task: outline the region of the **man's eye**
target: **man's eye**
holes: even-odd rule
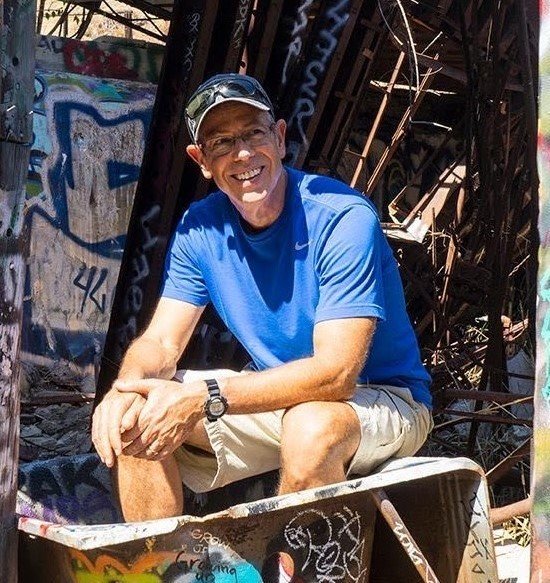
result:
[[[210,148],[222,148],[227,146],[232,143],[232,138],[226,137],[220,137],[212,140],[211,141],[209,145]]]
[[[262,137],[266,135],[266,131],[262,128],[254,128],[249,132],[251,136],[256,137]]]

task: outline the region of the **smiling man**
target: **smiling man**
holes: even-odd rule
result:
[[[247,477],[280,468],[280,494],[342,481],[349,475],[367,475],[388,458],[412,455],[420,448],[432,426],[429,376],[421,363],[416,338],[408,318],[396,262],[382,232],[375,209],[367,199],[337,180],[305,173],[284,166],[286,123],[276,119],[271,101],[255,78],[227,73],[210,78],[194,92],[186,107],[186,120],[192,140],[186,151],[208,179],[213,179],[218,190],[188,209],[174,234],[167,258],[161,297],[149,327],[128,349],[116,382],[94,413],[92,433],[98,454],[113,469],[125,519],[142,520],[182,514],[183,506],[182,482],[198,493]],[[252,357],[251,369],[231,376],[208,372],[183,374],[183,383],[175,379],[176,365],[209,301]]]

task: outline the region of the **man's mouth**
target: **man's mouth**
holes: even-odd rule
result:
[[[236,174],[233,176],[238,180],[243,181],[247,180],[251,180],[260,174],[262,167],[258,167],[253,169],[252,169],[242,173]]]

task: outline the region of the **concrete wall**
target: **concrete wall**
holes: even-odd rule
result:
[[[131,209],[153,105],[156,86],[152,83],[98,78],[59,71],[36,70],[34,116],[34,134],[28,180],[25,221],[30,246],[26,278],[22,346],[24,364],[45,365],[59,383],[76,384],[92,389],[94,385],[94,369],[98,364],[107,328]],[[79,43],[81,53],[99,48]],[[109,53],[114,61],[116,52],[113,47]]]

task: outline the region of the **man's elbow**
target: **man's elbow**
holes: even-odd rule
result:
[[[337,370],[333,381],[332,386],[336,394],[337,400],[347,400],[354,396],[358,373],[356,367],[350,368],[344,367]]]

